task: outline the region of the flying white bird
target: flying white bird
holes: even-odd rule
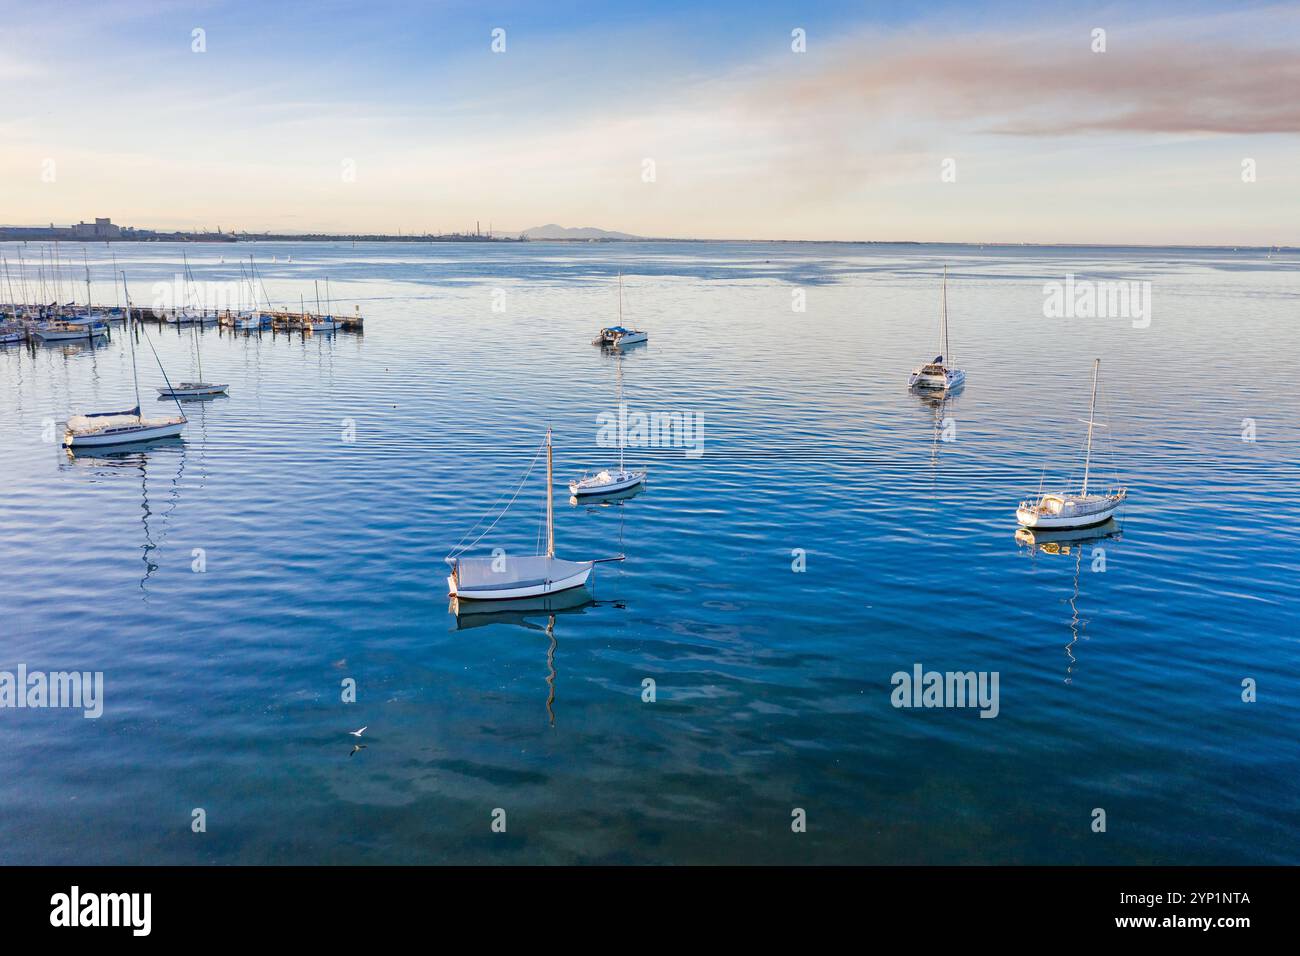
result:
[[[364,732],[368,729],[368,724],[359,729],[354,731],[349,732],[351,736],[361,737]]]

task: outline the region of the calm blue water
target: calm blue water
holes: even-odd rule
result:
[[[238,279],[238,257],[256,254],[274,300],[294,304],[327,275],[335,299],[366,314],[366,334],[311,338],[201,333],[205,377],[231,383],[229,398],[190,405],[185,441],[116,456],[72,457],[43,438],[72,411],[132,405],[125,334],[100,349],[0,347],[0,669],[104,671],[105,715],[94,721],[68,710],[0,710],[0,863],[756,863],[1300,863],[1297,602],[1300,528],[1296,254],[1214,251],[725,244],[259,245],[185,248],[200,280]],[[615,314],[614,275],[625,273],[627,317],[652,333],[622,364],[629,407],[703,415],[704,454],[658,447],[628,452],[651,470],[647,490],[622,504],[576,507],[556,493],[558,553],[571,559],[627,553],[626,563],[599,566],[588,605],[547,614],[450,615],[442,557],[520,480],[548,423],[554,428],[558,479],[613,461],[596,443],[597,414],[614,406],[615,361],[587,343]],[[1132,489],[1118,538],[1042,547],[1016,541],[1013,508],[1042,479],[1077,474],[1092,357],[1102,357],[1101,472]],[[1066,275],[1153,282],[1150,328],[1121,319],[1044,319],[1043,284]],[[891,707],[891,674],[914,666],[999,673],[1001,713]],[[948,264],[953,355],[970,378],[942,407],[907,392],[906,372],[934,352],[941,267]],[[137,301],[180,269],[180,246],[90,248],[97,298],[113,301],[108,255],[128,272]],[[477,551],[534,549],[544,499],[538,470]],[[191,336],[147,329],[173,379],[191,374]],[[161,378],[146,349],[139,367],[150,396]],[[1258,702],[1241,702],[1242,679],[1257,680]],[[507,833],[490,832],[493,808],[507,811]],[[794,807],[807,811],[807,833],[790,831]],[[191,832],[193,808],[206,810],[207,833]],[[1107,832],[1091,832],[1093,808],[1106,809]],[[344,679],[357,681],[356,703],[340,701]],[[805,290],[807,311],[792,312],[792,288]],[[792,549],[805,549],[806,571],[792,572]],[[367,724],[364,751],[346,733]]]

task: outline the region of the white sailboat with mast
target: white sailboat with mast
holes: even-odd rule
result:
[[[210,324],[218,322],[218,316],[215,312],[209,313],[203,303],[199,301],[197,293],[197,282],[190,267],[187,254],[183,252],[183,283],[185,290],[186,303],[179,304],[169,313],[163,313],[164,323],[175,325]],[[194,307],[188,301],[192,292],[194,295]]]
[[[193,323],[192,328],[194,355],[197,368],[197,380],[192,382],[179,382],[174,385],[170,383],[156,387],[161,398],[195,398],[226,394],[229,387],[228,383],[209,383],[204,381],[201,360],[201,345],[199,340],[198,323]]]
[[[617,349],[626,346],[641,343],[648,340],[648,333],[642,330],[628,328],[623,325],[623,278],[620,270],[618,274],[618,313],[619,321],[616,326],[601,329],[592,344],[607,348]]]
[[[273,313],[269,309],[269,302],[264,306],[260,306],[259,302],[266,298],[260,276],[257,271],[253,257],[250,253],[247,279],[250,296],[250,309],[240,312],[234,321],[234,328],[245,331],[253,331],[272,326],[274,321]],[[241,265],[241,276],[243,270]]]
[[[500,553],[493,557],[467,558],[461,555],[475,544],[495,526],[501,515],[475,540],[463,548],[459,546],[445,559],[452,568],[447,580],[448,594],[459,601],[474,600],[506,600],[544,595],[579,587],[585,584],[595,564],[605,560],[623,560],[622,556],[608,559],[573,561],[556,557],[554,531],[553,458],[551,431],[548,427],[544,443],[547,470],[546,491],[546,553],[519,556]],[[501,514],[514,502],[513,497]],[[524,484],[522,480],[515,496]],[[525,480],[532,469],[530,464]]]
[[[341,323],[331,314],[325,314],[321,312],[319,280],[314,280],[316,298],[317,312],[313,315],[304,314],[305,327],[314,332],[333,332],[341,328]],[[328,294],[328,279],[327,282],[327,308],[329,307]]]
[[[126,301],[127,325],[126,329],[130,350],[136,404],[132,410],[92,413],[71,416],[68,420],[63,445],[72,449],[131,443],[179,436],[187,420],[178,403],[178,416],[143,417],[141,410],[138,375],[134,343],[134,319],[124,273],[123,285]]]
[[[108,329],[106,324],[98,322],[83,324],[59,320],[47,320],[35,325],[31,331],[32,336],[42,343],[54,343],[85,340],[93,340],[107,335]]]
[[[192,347],[196,365],[197,377],[194,381],[174,383],[167,381],[165,385],[156,387],[161,398],[196,398],[227,393],[228,384],[209,383],[204,380],[201,359],[200,326],[204,324],[208,315],[207,311],[195,292],[194,301],[198,306],[197,313],[191,312],[186,314],[202,316],[201,321],[185,322],[191,326]],[[185,262],[187,291],[196,288],[186,255]]]
[[[1078,492],[1065,491],[1044,493],[1040,491],[1039,496],[1021,502],[1016,513],[1017,520],[1023,528],[1060,529],[1083,528],[1102,524],[1111,519],[1127,499],[1127,489],[1121,486],[1098,493],[1089,494],[1089,486],[1094,427],[1106,427],[1096,421],[1096,404],[1100,362],[1099,358],[1094,361],[1094,367],[1089,418],[1084,424],[1088,426],[1082,485]]]
[[[79,310],[74,300],[72,310],[73,314],[65,317],[64,321],[69,324],[83,326],[103,324],[107,318],[95,310],[92,304],[91,282],[88,264],[88,258],[83,248],[83,261],[85,272],[86,306],[84,311]]]
[[[642,485],[647,477],[647,470],[627,470],[624,463],[626,414],[623,400],[622,377],[622,356],[616,359],[617,399],[618,418],[617,423],[619,460],[617,469],[604,469],[595,474],[587,473],[582,478],[571,481],[568,486],[571,494],[575,497],[606,495],[625,491]]]
[[[946,264],[943,274],[940,335],[939,340],[940,353],[931,361],[913,370],[909,379],[909,387],[950,390],[959,387],[965,380],[965,373],[962,369],[950,367],[951,355],[948,332],[948,315],[946,293]]]

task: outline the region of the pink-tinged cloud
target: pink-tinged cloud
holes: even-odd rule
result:
[[[1238,39],[1221,43],[1168,39],[1134,45],[1121,32],[1111,31],[1105,52],[1092,52],[1089,31],[1081,30],[1072,35],[974,36],[929,39],[915,37],[883,43],[844,44],[796,78],[768,84],[750,100],[751,108],[796,110],[806,115],[854,113],[864,118],[893,117],[958,123],[963,130],[1032,136],[1056,136],[1099,131],[1138,133],[1300,133],[1300,49],[1253,45]]]

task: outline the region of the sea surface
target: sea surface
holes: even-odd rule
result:
[[[192,377],[197,349],[206,379],[229,383],[229,397],[186,405],[185,439],[111,454],[69,455],[57,441],[68,414],[134,405],[128,337],[119,325],[104,346],[0,347],[0,670],[103,672],[103,716],[87,720],[79,709],[0,709],[0,864],[562,863],[1207,864],[1300,863],[1300,348],[1300,255],[1292,251],[727,243],[275,244],[63,246],[65,294],[118,302],[117,268],[141,305],[189,264],[200,283],[236,282],[252,254],[273,304],[313,308],[318,286],[340,312],[364,314],[365,333],[312,336],[146,327],[136,352],[145,407],[165,412],[156,353],[171,380]],[[540,441],[553,428],[557,554],[570,559],[627,556],[598,566],[588,592],[544,606],[452,612],[443,557],[487,529],[469,554],[534,552],[546,501]],[[1080,478],[1093,358],[1102,359],[1091,481],[1130,489],[1121,522],[1086,541],[1017,540],[1014,510],[1020,498]],[[650,472],[644,491],[620,502],[570,504],[565,481],[618,460],[599,440],[601,416],[615,410],[619,368],[629,413],[678,413],[703,426],[693,451],[667,432],[625,454]],[[1150,319],[1046,317],[1045,285],[1067,278],[1151,283]],[[971,707],[894,707],[894,674],[923,671],[997,673],[997,717]],[[945,265],[952,360],[969,375],[963,390],[939,402],[908,392],[908,371],[935,354]],[[600,327],[618,322],[618,273],[624,275],[624,323],[649,330],[649,342],[613,356],[589,344]],[[31,283],[40,248],[21,247]],[[19,246],[0,246],[13,274]]]

